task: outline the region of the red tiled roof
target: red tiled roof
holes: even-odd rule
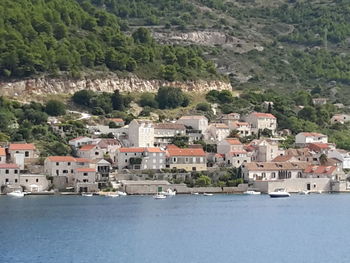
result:
[[[0,156],[5,156],[6,154],[5,149],[0,147]]]
[[[242,143],[237,139],[232,138],[229,138],[225,139],[229,144],[234,145],[241,145]]]
[[[88,144],[86,145],[84,145],[78,150],[83,151],[88,151],[93,149],[97,146],[96,145]]]
[[[0,169],[19,169],[19,166],[16,164],[0,164]]]
[[[50,156],[46,158],[48,159],[48,160],[52,162],[84,162],[89,163],[90,161],[89,159],[83,158],[75,158],[71,156]]]
[[[35,150],[35,145],[33,144],[10,144],[9,148],[10,152],[12,150]]]
[[[308,148],[311,150],[317,151],[329,149],[330,148],[328,144],[324,143],[310,143],[309,145],[308,143]]]
[[[289,155],[284,155],[282,156],[278,156],[273,159],[272,162],[284,162],[288,161],[294,157],[295,156]]]
[[[258,118],[270,118],[275,119],[277,118],[273,115],[269,113],[263,113],[257,112],[253,112],[252,115],[256,116]]]
[[[97,171],[93,168],[77,168],[76,171],[79,172],[95,172]]]
[[[145,148],[141,147],[134,147],[132,148],[121,148],[120,147],[119,152],[124,153],[130,153],[137,152],[141,153],[139,152],[144,152],[145,150]]]
[[[160,153],[165,152],[159,148],[153,147],[149,147],[145,149],[147,152],[156,153]]]
[[[303,171],[306,173],[322,174],[326,174],[330,175],[335,171],[337,167],[335,166],[316,166],[310,165]]]
[[[116,122],[123,122],[125,121],[121,118],[109,118],[109,120]]]
[[[170,147],[172,148],[168,148],[167,151],[169,156],[206,156],[206,155],[203,149],[197,148],[183,148],[185,149],[180,148],[176,148]]]

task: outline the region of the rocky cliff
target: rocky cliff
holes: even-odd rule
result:
[[[72,94],[77,91],[85,89],[96,91],[108,92],[112,92],[117,89],[123,92],[156,92],[160,86],[173,86],[178,87],[188,92],[206,92],[210,90],[231,90],[232,88],[230,84],[222,81],[206,81],[202,80],[183,82],[170,82],[158,80],[150,80],[140,79],[136,77],[125,78],[113,77],[99,79],[86,78],[78,80],[66,79],[57,79],[41,78],[9,82],[0,82],[0,96],[4,96],[16,98],[22,100],[26,100],[38,95],[53,94]]]

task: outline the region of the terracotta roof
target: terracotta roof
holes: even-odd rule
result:
[[[173,123],[159,123],[155,125],[154,129],[168,129],[181,130],[185,130],[186,128],[183,124]]]
[[[202,118],[208,119],[204,116],[200,115],[192,115],[190,116],[183,116],[178,119],[181,120],[185,120],[200,119],[204,119]]]
[[[121,118],[109,118],[109,120],[116,122],[123,122],[125,121]]]
[[[118,140],[110,138],[105,138],[101,139],[95,144],[102,148],[107,148],[109,146],[121,145],[121,144]]]
[[[326,135],[320,133],[312,132],[302,132],[297,135],[301,135],[300,134],[305,136],[306,137],[326,137]]]
[[[122,147],[124,148],[119,148],[119,152],[123,153],[127,153],[138,152],[140,153],[145,151],[145,148],[143,147],[138,147],[126,148]]]
[[[80,151],[89,151],[95,148],[96,146],[97,145],[88,144],[87,145],[83,145],[79,150]]]
[[[272,162],[286,162],[292,159],[292,158],[296,158],[294,156],[290,155],[285,155],[281,156],[278,156],[273,159]]]
[[[310,150],[317,151],[325,150],[330,148],[329,144],[323,143],[311,143],[307,145],[309,146],[308,147]]]
[[[5,149],[1,147],[0,148],[0,156],[5,156],[6,154]]]
[[[19,169],[19,166],[16,164],[0,164],[0,169]]]
[[[250,114],[252,114],[252,115],[258,118],[270,118],[275,119],[277,118],[273,115],[269,113],[262,113],[258,112],[254,112]]]
[[[79,172],[95,172],[97,171],[93,168],[77,168],[76,171]]]
[[[237,121],[233,123],[234,125],[239,126],[249,126],[249,123],[247,122],[241,122]]]
[[[222,123],[215,123],[211,124],[211,125],[219,129],[229,129],[229,128],[226,124]]]
[[[335,171],[337,167],[335,166],[317,166],[309,165],[304,171],[305,173],[320,174],[325,174],[330,175]]]
[[[291,155],[295,157],[303,156],[310,157],[312,156],[312,154],[308,148],[293,149],[291,148],[292,149],[287,149],[285,152],[286,155]]]
[[[206,155],[203,149],[197,148],[171,148],[173,147],[167,149],[167,151],[169,156],[206,156]]]
[[[149,148],[145,148],[145,151],[153,153],[160,153],[165,152],[159,148],[153,147],[147,147]]]
[[[226,138],[228,139],[224,139],[231,145],[241,145],[242,144],[238,139],[230,138]]]
[[[15,150],[35,150],[35,145],[33,144],[17,144],[13,143],[15,144],[10,144],[9,149],[10,151]]]
[[[304,170],[309,164],[306,162],[250,162],[252,163],[248,163],[244,164],[244,168],[245,167],[250,171],[266,171],[285,170]]]
[[[75,158],[71,156],[50,156],[46,158],[48,159],[48,160],[52,162],[90,162],[90,160],[85,158]]]
[[[215,157],[219,158],[223,158],[226,156],[223,154],[217,153],[216,152]]]
[[[75,158],[71,156],[50,156],[46,158],[48,159],[48,160],[52,162],[75,162]]]

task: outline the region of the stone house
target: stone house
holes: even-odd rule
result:
[[[9,146],[8,151],[11,161],[16,163],[22,166],[24,160],[24,164],[30,163],[34,161],[35,161],[38,156],[35,145],[34,144],[30,144],[24,143],[26,144],[21,144],[11,143]]]
[[[310,143],[323,143],[327,144],[328,142],[328,136],[320,133],[312,132],[302,132],[298,134],[297,134],[295,138],[295,145],[298,147],[304,147],[308,145]]]
[[[9,164],[0,164],[0,188],[1,186],[0,193],[2,193],[4,189],[5,188],[11,186],[19,186],[20,180],[20,167],[16,164],[11,163]]]
[[[213,141],[217,141],[217,142],[221,141],[226,138],[229,137],[230,133],[230,129],[229,128],[226,124],[222,123],[214,123],[209,125],[206,135],[207,139]]]
[[[172,139],[176,136],[185,136],[186,134],[186,129],[185,125],[176,123],[160,123],[154,125],[154,144],[158,146],[165,146],[171,143]]]
[[[132,147],[153,147],[154,145],[154,127],[153,122],[149,120],[135,119],[130,122],[128,129],[128,136],[131,148]]]
[[[93,141],[93,139],[85,136],[82,136],[69,140],[68,144],[73,147],[77,149],[78,148],[84,145],[91,144]]]
[[[345,150],[339,149],[332,149],[328,151],[328,153],[327,157],[330,158],[334,158],[339,160],[340,161],[341,161],[343,169],[350,169],[350,152]]]
[[[120,148],[118,154],[118,169],[120,170],[124,169],[147,170],[157,170],[165,168],[165,152],[159,148],[153,147],[136,147],[132,148]]]
[[[200,132],[203,133],[207,130],[208,126],[208,119],[204,116],[199,116],[195,115],[193,116],[183,116],[176,121],[176,123],[185,125],[186,127],[190,127],[194,130],[202,131]]]
[[[175,168],[178,169],[182,169],[186,171],[207,171],[207,165],[206,154],[202,148],[180,148],[171,144],[167,148],[166,163],[166,167],[171,169]]]
[[[284,154],[284,150],[279,148],[279,146],[277,142],[263,139],[264,140],[256,140],[252,141],[250,145],[254,148],[252,155],[252,161],[259,162],[268,162],[272,161],[276,157]]]
[[[237,168],[241,166],[243,163],[250,162],[251,160],[250,154],[244,149],[244,145],[237,139],[233,138],[227,138],[218,143],[217,148],[217,153],[219,154],[223,154],[225,157],[225,162],[226,164]]]
[[[330,120],[332,124],[339,123],[343,124],[350,121],[350,115],[348,114],[336,114],[330,119],[332,120]]]
[[[303,175],[305,175],[302,177],[309,178],[329,178],[333,180],[342,181],[340,180],[344,181],[346,179],[346,175],[340,167],[334,166],[313,165],[309,165],[304,171]]]
[[[48,190],[50,184],[45,175],[39,174],[21,174],[20,177],[20,185],[23,189],[23,190],[31,192],[42,192]]]
[[[110,122],[114,122],[117,126],[121,127],[125,125],[125,121],[121,118],[108,118],[110,119],[106,119]]]
[[[96,180],[97,179],[96,174],[96,169],[94,168],[85,167],[81,168],[76,168],[73,176],[73,181],[74,187],[76,192],[97,192],[99,188],[98,189],[98,184]]]
[[[245,117],[245,121],[249,123],[251,126],[251,130],[252,134],[257,134],[262,131],[266,129],[270,130],[272,133],[272,135],[275,135],[277,130],[277,120],[275,116],[269,113],[265,113],[253,112],[251,113]]]
[[[224,114],[220,116],[219,121],[226,124],[226,125],[230,127],[232,124],[233,123],[239,121],[241,117],[239,113],[232,113],[228,114]]]
[[[243,137],[250,136],[251,134],[251,128],[249,123],[247,122],[235,121],[231,123],[229,127],[231,131],[232,130],[236,130],[238,133],[239,137]]]
[[[242,168],[242,173],[245,181],[266,180],[273,180],[292,179],[299,178],[303,177],[303,172],[309,164],[305,162],[253,162],[249,163],[245,163],[241,166]]]

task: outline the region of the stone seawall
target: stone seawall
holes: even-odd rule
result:
[[[171,86],[178,87],[188,92],[196,92],[203,93],[212,90],[232,90],[231,84],[221,81],[207,81],[203,80],[182,82],[177,81],[173,82],[158,80],[146,80],[135,77],[125,78],[120,78],[116,76],[105,78],[86,78],[78,80],[70,79],[58,79],[40,78],[9,82],[0,82],[0,96],[5,96],[25,100],[34,96],[50,94],[72,94],[77,91],[85,89],[103,92],[112,92],[117,89],[123,92],[155,92],[162,86]]]

